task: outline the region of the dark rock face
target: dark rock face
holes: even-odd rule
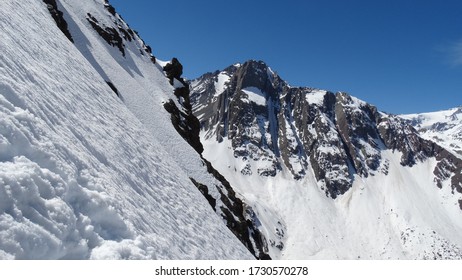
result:
[[[151,54],[151,47],[147,45],[140,37],[137,31],[133,30],[129,26],[116,11],[114,7],[110,4],[108,0],[105,0],[103,4],[108,13],[108,16],[111,18],[114,25],[110,26],[107,26],[99,22],[97,18],[91,14],[87,12],[87,19],[90,24],[97,33],[110,45],[118,48],[124,58],[125,56],[125,43],[134,41],[138,43],[139,51],[141,55],[148,55],[151,61],[155,64],[156,60],[155,56]],[[56,0],[49,0],[54,1]]]
[[[327,92],[318,94],[321,98],[319,103],[309,103],[306,96],[316,91],[309,88],[291,88],[262,62],[250,61],[242,65],[230,67],[221,72],[207,74],[193,82],[192,102],[195,114],[202,116],[200,120],[203,129],[207,131],[208,137],[215,137],[219,142],[226,138],[231,141],[235,156],[248,163],[240,172],[245,175],[252,175],[255,171],[261,176],[275,176],[283,164],[291,171],[295,179],[300,179],[306,175],[309,163],[313,167],[316,178],[320,181],[326,193],[334,198],[348,190],[352,182],[352,177],[356,172],[352,153],[361,148],[360,141],[353,140],[350,136],[354,131],[349,131],[348,118],[352,118],[352,111],[348,109],[348,100],[341,101],[342,95]],[[230,77],[223,92],[217,94],[216,87],[219,75]],[[368,135],[365,127],[366,132],[363,138],[376,137],[377,133]],[[356,165],[362,166],[362,162],[357,160]],[[258,162],[258,169],[251,167]]]
[[[117,47],[119,49],[123,56],[125,56],[125,47],[123,43],[123,39],[122,38],[116,29],[112,27],[100,26],[98,20],[89,13],[87,15],[87,19],[88,21],[96,32],[110,45]]]
[[[418,131],[406,121],[394,116],[381,116],[378,121],[380,134],[389,149],[400,151],[402,153],[401,164],[404,166],[412,166],[418,162],[432,157],[437,159],[437,164],[433,172],[435,176],[434,181],[439,188],[442,188],[444,181],[450,180],[451,189],[462,194],[462,160],[453,154],[432,141],[426,140],[420,137]]]
[[[208,187],[205,185],[198,182],[193,178],[190,178],[190,179],[193,183],[199,190],[204,196],[212,207],[215,212],[216,210],[216,199],[212,196],[209,193]]]
[[[183,67],[182,65],[177,58],[173,58],[171,61],[171,62],[164,66],[163,70],[165,71],[166,75],[169,79],[171,84],[173,85],[173,79],[176,78],[177,80],[181,80],[181,76],[183,72]]]
[[[55,21],[57,25],[59,28],[70,41],[74,43],[72,36],[69,31],[68,29],[68,25],[63,16],[63,12],[60,11],[57,6],[56,0],[44,0],[42,1],[46,4],[49,11],[52,17]]]
[[[432,150],[434,155],[438,161],[438,163],[433,172],[435,176],[435,181],[440,189],[442,186],[442,182],[449,179],[451,180],[450,182],[453,193],[455,191],[462,193],[462,160],[446,150],[434,144],[434,149]]]
[[[116,11],[114,7],[111,5],[110,4],[108,0],[105,0],[104,3],[105,8],[114,16],[116,15]]]
[[[221,208],[222,216],[227,223],[227,226],[241,241],[257,259],[271,259],[269,255],[267,254],[268,250],[265,238],[262,235],[253,219],[255,215],[252,209],[245,204],[242,200],[237,197],[233,189],[229,183],[217,170],[213,168],[212,164],[203,158],[205,164],[208,172],[214,176],[221,184],[215,186],[218,190],[221,196],[221,200],[224,204]]]
[[[461,190],[461,160],[431,141],[424,140],[410,124],[397,117],[381,113],[373,106],[341,92],[335,93],[309,88],[291,87],[261,61],[249,61],[243,64],[231,66],[222,71],[206,74],[191,83],[192,87],[191,99],[194,113],[200,117],[201,128],[206,132],[206,138],[222,142],[225,138],[230,141],[235,157],[245,162],[240,172],[245,175],[275,176],[284,166],[291,171],[295,180],[301,179],[309,172],[313,172],[321,189],[329,196],[333,198],[343,194],[351,188],[355,175],[363,177],[373,176],[377,172],[388,173],[388,163],[381,158],[381,150],[388,149],[402,152],[401,165],[410,166],[433,156],[439,161],[434,171],[436,183],[440,186],[443,181],[450,179],[454,190]]]
[[[168,63],[164,68],[167,78],[169,78],[171,84],[174,85],[174,78],[182,85],[176,87],[174,93],[183,110],[178,108],[172,99],[168,103],[164,104],[164,107],[171,115],[172,124],[182,137],[200,154],[203,152],[203,147],[199,137],[200,129],[200,124],[198,120],[192,112],[192,107],[190,101],[190,90],[188,85],[181,76],[182,74],[182,66],[178,59],[173,58],[171,63]]]
[[[425,159],[433,155],[433,151],[432,143],[421,138],[416,130],[398,117],[392,116],[382,116],[377,119],[379,126],[379,132],[388,149],[397,150],[403,153],[401,160],[401,164],[404,166],[412,166],[417,162]]]
[[[352,162],[357,173],[365,177],[368,177],[368,170],[376,171],[380,164],[380,146],[382,142],[379,136],[375,120],[378,113],[375,107],[365,104],[356,105],[350,96],[344,93],[339,93],[336,98],[335,113],[337,120],[337,128],[345,145],[347,153]]]
[[[203,153],[203,147],[200,141],[199,135],[200,125],[198,120],[193,118],[194,117],[183,112],[178,108],[173,100],[171,100],[164,104],[164,108],[171,114],[171,120],[173,125],[179,134],[199,153]]]

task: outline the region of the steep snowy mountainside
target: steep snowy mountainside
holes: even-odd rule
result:
[[[103,1],[55,1],[67,23],[75,45],[61,32],[50,12],[50,6],[41,1],[26,1],[6,0],[0,4],[0,180],[0,259],[37,259],[181,259],[252,258],[251,254],[227,228],[192,182],[190,176],[207,182],[216,180],[206,172],[196,171],[194,166],[203,166],[199,156],[175,131],[162,105],[173,96],[173,90],[158,64],[143,50],[141,40],[123,41],[124,52],[99,38],[90,21],[94,18],[108,33],[114,24],[112,15]],[[106,82],[111,82],[119,93],[119,98]]]
[[[75,45],[101,76],[115,90],[117,94],[151,134],[152,137],[165,144],[170,158],[180,165],[190,178],[192,183],[203,193],[212,207],[230,229],[257,258],[265,258],[259,232],[253,224],[249,223],[252,212],[239,197],[235,197],[229,183],[204,159],[198,153],[202,152],[199,136],[199,123],[192,113],[189,101],[189,88],[181,77],[183,67],[175,57],[169,62],[159,61],[150,53],[151,49],[124,21],[107,1],[76,1],[60,0],[60,4],[71,35],[74,40]]]
[[[204,155],[231,183],[245,198],[253,209],[268,243],[269,254],[274,258],[409,258],[461,258],[462,239],[456,234],[462,229],[462,161],[437,143],[423,138],[409,122],[398,117],[380,112],[377,108],[346,93],[337,93],[306,87],[291,87],[262,61],[247,61],[213,73],[208,73],[191,82],[193,111],[200,120]]]
[[[453,152],[460,157],[462,157],[462,108],[458,107],[450,110],[436,112],[417,114],[401,115],[400,117],[410,121],[410,122],[420,133],[425,138],[435,142]]]

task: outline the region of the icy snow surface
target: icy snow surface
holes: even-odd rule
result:
[[[205,131],[201,138],[206,141],[204,154],[244,197],[256,213],[261,224],[260,229],[268,240],[271,257],[279,259],[407,259],[462,258],[462,221],[458,201],[462,196],[457,193],[453,194],[448,180],[441,190],[434,185],[432,171],[436,163],[434,159],[420,163],[411,168],[401,166],[400,161],[401,154],[386,150],[382,152],[384,162],[377,172],[367,178],[356,177],[353,186],[348,192],[334,200],[326,196],[312,173],[308,173],[302,180],[294,180],[289,170],[285,168],[274,177],[254,176],[243,175],[239,172],[245,163],[233,156],[230,140],[226,139],[220,144],[212,139],[205,140]],[[388,176],[379,170],[388,170]],[[258,167],[258,162],[253,165]]]
[[[76,44],[72,44],[59,30],[42,1],[5,0],[1,3],[0,18],[0,259],[145,259],[252,258],[250,254],[230,232],[190,181],[190,176],[208,183],[213,180],[198,168],[199,158],[175,132],[161,104],[172,95],[173,89],[162,74],[160,65],[153,65],[148,57],[139,54],[140,41],[124,42],[127,46],[126,58],[122,57],[119,50],[105,43],[86,21],[86,13],[91,13],[101,24],[114,25],[112,16],[103,9],[103,1],[58,1]],[[109,79],[118,89],[133,114],[105,83]]]
[[[230,76],[223,72],[218,75],[218,80],[219,81],[215,82],[215,96],[218,96],[222,94],[226,88],[226,84],[230,81]]]
[[[315,104],[320,106],[323,104],[324,98],[326,94],[326,91],[322,90],[315,90],[311,92],[310,91],[307,95],[306,93],[306,99],[309,104]]]
[[[264,93],[259,89],[255,87],[248,87],[241,90],[246,94],[249,101],[261,106],[265,106],[266,104],[266,100],[265,93]]]

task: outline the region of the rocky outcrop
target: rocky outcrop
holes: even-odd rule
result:
[[[110,45],[118,48],[124,57],[125,55],[125,46],[124,46],[122,37],[116,29],[112,27],[108,27],[103,25],[100,25],[99,21],[93,16],[89,13],[87,13],[87,19],[88,21],[96,32]]]
[[[72,36],[69,31],[68,29],[68,25],[63,16],[63,12],[59,10],[57,5],[56,0],[43,0],[43,1],[47,6],[49,12],[56,23],[58,27],[69,40],[74,43]]]
[[[199,153],[203,153],[203,147],[200,141],[199,136],[199,132],[200,128],[199,121],[190,114],[188,114],[179,109],[173,100],[169,100],[168,102],[164,104],[164,108],[170,113],[172,123],[175,128],[180,135]]]
[[[108,0],[105,0],[103,5],[106,10],[110,15],[114,24],[113,26],[106,26],[99,21],[93,14],[87,13],[87,20],[96,32],[110,45],[118,48],[118,49],[125,58],[125,42],[140,41],[137,43],[141,55],[148,55],[150,59],[155,65],[156,59],[152,52],[151,47],[144,42],[140,37],[137,31],[130,28],[129,26],[116,11],[114,7],[110,4]]]
[[[110,4],[108,0],[105,0],[104,3],[104,7],[114,16],[116,15],[116,11],[114,7]]]
[[[181,107],[181,111],[172,99],[164,104],[164,108],[171,114],[172,123],[180,135],[200,154],[203,152],[203,147],[201,143],[199,135],[200,131],[200,124],[198,120],[192,112],[192,107],[190,101],[190,90],[188,85],[181,76],[183,67],[177,58],[173,58],[172,61],[164,66],[165,73],[171,84],[175,86],[174,93]]]
[[[237,197],[235,192],[227,180],[214,168],[210,162],[203,158],[202,158],[207,168],[207,171],[215,177],[221,184],[215,186],[221,195],[220,199],[223,204],[220,209],[222,214],[222,216],[227,223],[228,228],[236,235],[257,259],[270,259],[270,256],[266,253],[268,252],[267,243],[264,237],[258,229],[258,225],[254,221],[253,217],[256,216],[252,209],[245,204],[241,199]]]
[[[183,67],[182,65],[176,57],[172,58],[171,62],[167,64],[163,67],[164,72],[165,71],[167,78],[169,78],[171,84],[173,85],[174,83],[174,79],[177,79],[178,81],[182,80],[181,76],[183,72]],[[180,81],[183,83],[184,83],[184,81]]]
[[[432,157],[437,160],[437,164],[433,172],[435,176],[434,181],[439,188],[442,188],[444,182],[448,180],[453,191],[462,192],[462,160],[451,152],[432,141],[422,138],[417,130],[407,121],[395,116],[382,115],[378,120],[380,134],[388,149],[396,150],[402,153],[401,162],[402,166],[412,166],[418,162]]]

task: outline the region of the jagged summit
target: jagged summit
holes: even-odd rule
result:
[[[250,60],[240,65],[228,67],[223,71],[205,75],[191,82],[193,110],[200,120],[205,140],[214,139],[221,143],[226,137],[232,145],[234,156],[243,159],[238,171],[245,175],[259,174],[265,176],[274,176],[285,168],[290,170],[294,179],[301,179],[311,170],[326,194],[334,198],[345,193],[352,187],[355,176],[366,177],[373,175],[385,164],[380,153],[388,149],[402,153],[401,162],[402,166],[412,166],[418,162],[428,158],[437,156],[443,148],[422,138],[411,124],[394,116],[378,111],[377,108],[344,92],[333,92],[305,87],[290,87],[262,61]],[[453,111],[452,119],[458,115]]]
[[[208,74],[192,82],[192,100],[194,111],[198,115],[206,135],[206,140],[214,135],[219,142],[226,136],[233,144],[234,154],[247,162],[240,171],[244,174],[250,175],[255,172],[261,175],[274,176],[282,169],[282,164],[291,171],[296,180],[304,177],[310,164],[314,168],[318,180],[324,180],[326,193],[334,197],[345,192],[351,186],[353,176],[358,173],[365,176],[371,171],[377,170],[380,164],[379,155],[381,147],[385,146],[379,135],[377,123],[381,117],[376,108],[342,92],[336,93],[309,88],[300,88],[290,87],[263,62],[250,60],[237,67],[231,66],[213,75]],[[266,164],[255,169],[253,165],[255,160],[261,162],[261,157]]]

